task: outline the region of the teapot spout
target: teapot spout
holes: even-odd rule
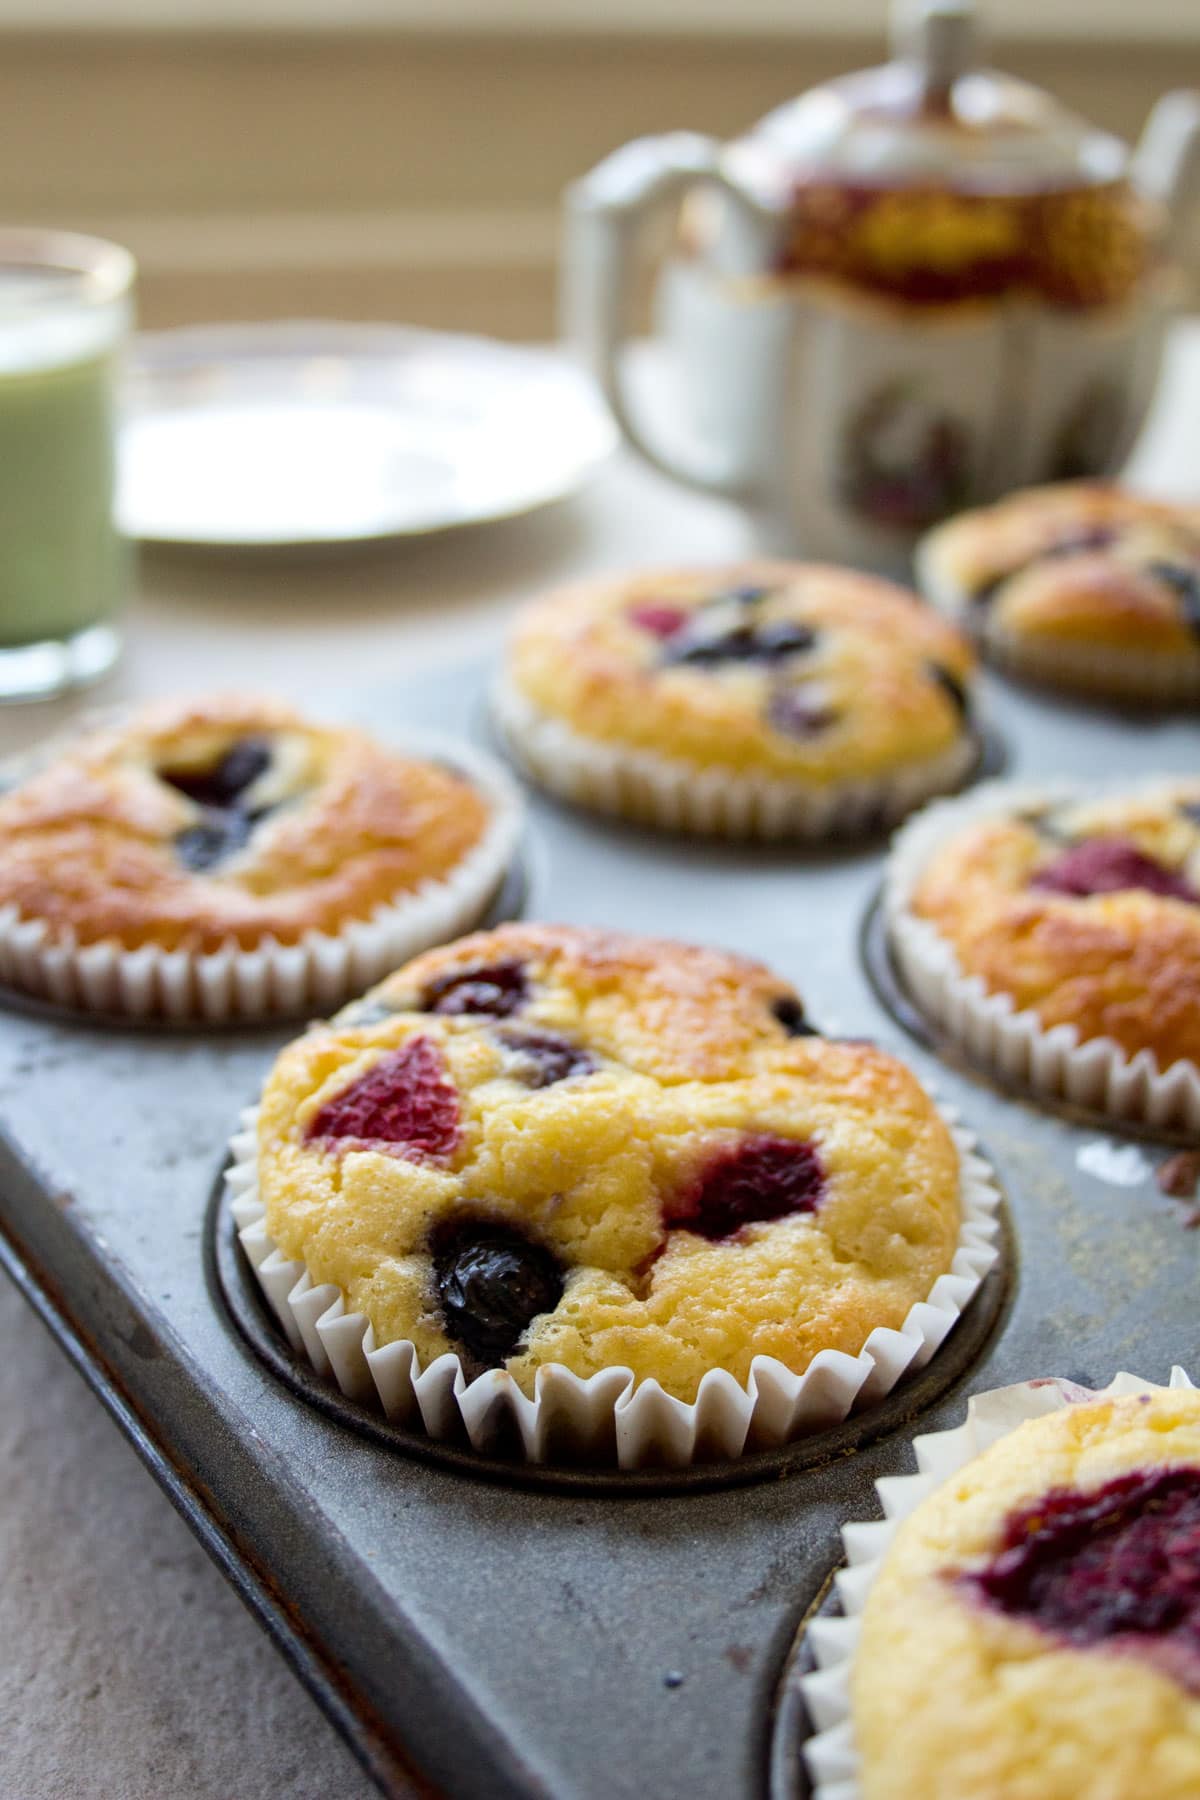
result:
[[[1162,96],[1153,108],[1133,157],[1131,173],[1135,186],[1148,197],[1162,204],[1168,216],[1171,237],[1180,235],[1189,206],[1200,193],[1200,91],[1178,90]]]

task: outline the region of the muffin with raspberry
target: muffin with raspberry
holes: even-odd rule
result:
[[[1193,1389],[1160,1389],[1121,1397],[1100,1397],[1028,1419],[943,1481],[898,1527],[869,1588],[849,1674],[860,1800],[1031,1800],[1080,1800],[1191,1800],[1200,1790],[1200,1396]]]
[[[979,758],[970,697],[974,658],[964,638],[903,589],[865,574],[816,565],[758,561],[719,568],[649,572],[589,581],[543,597],[521,614],[494,697],[496,728],[517,765],[537,783],[567,800],[657,826],[737,837],[819,837],[879,828],[928,796],[959,786]]]
[[[1120,700],[1193,702],[1200,698],[1200,507],[1151,500],[1108,484],[1076,483],[1028,490],[996,504],[960,515],[926,535],[915,556],[919,582],[927,597],[979,640],[988,656],[1016,674]]]
[[[913,1074],[869,1043],[824,1040],[806,1020],[796,994],[763,966],[726,953],[604,931],[533,925],[505,927],[423,955],[330,1023],[312,1030],[283,1051],[266,1084],[257,1118],[256,1191],[272,1245],[371,1327],[375,1346],[411,1343],[421,1367],[452,1352],[470,1379],[501,1370],[529,1397],[550,1369],[584,1379],[614,1368],[690,1404],[712,1370],[743,1384],[764,1359],[800,1375],[823,1350],[858,1356],[877,1327],[900,1327],[955,1261],[966,1212],[978,1204],[977,1170]]]
[[[935,806],[903,831],[893,850],[887,887],[888,929],[901,974],[918,1002],[972,1052],[1040,1090],[1154,1124],[1200,1129],[1200,780],[1162,780],[1133,790],[1029,789],[998,784],[964,800]]]
[[[502,880],[513,851],[516,813],[509,785],[490,764],[465,751],[453,763],[383,745],[359,731],[313,722],[269,697],[228,695],[160,703],[75,739],[0,799],[0,979],[27,992],[84,1007],[177,1017],[257,1016],[337,1003],[414,952],[476,923]]]

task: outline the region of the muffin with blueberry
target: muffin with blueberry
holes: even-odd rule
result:
[[[978,1173],[918,1080],[891,1056],[862,1041],[834,1042],[816,1035],[792,989],[760,965],[726,953],[604,931],[515,924],[428,953],[282,1052],[266,1084],[257,1118],[255,1188],[271,1243],[373,1329],[374,1346],[412,1345],[421,1368],[452,1352],[470,1380],[503,1370],[527,1397],[540,1394],[539,1375],[565,1370],[582,1379],[615,1369],[690,1404],[712,1370],[745,1384],[757,1365],[803,1374],[822,1350],[858,1356],[877,1327],[900,1327],[954,1263],[966,1212],[977,1203]]]
[[[918,580],[927,597],[977,638],[989,656],[1017,674],[1118,699],[1179,702],[1200,700],[1200,507],[1151,500],[1109,485],[1078,483],[1028,490],[994,505],[961,515],[929,533],[917,551]]]
[[[80,1006],[153,1014],[257,1015],[337,1002],[418,949],[476,922],[501,881],[512,852],[515,804],[502,777],[472,756],[460,767],[388,747],[355,730],[312,722],[274,700],[252,695],[163,702],[76,739],[0,799],[0,977],[15,987]]]
[[[760,561],[710,569],[652,572],[585,582],[541,598],[520,616],[493,703],[498,730],[515,762],[538,784],[568,800],[658,826],[739,837],[816,837],[876,828],[902,815],[923,798],[959,786],[978,758],[971,697],[974,658],[964,638],[902,588],[869,576],[823,566]]]
[[[1042,1091],[1151,1123],[1200,1129],[1200,780],[1191,778],[1100,792],[993,787],[963,801],[942,804],[908,826],[894,847],[887,888],[889,931],[901,973],[919,1003],[975,1054]]]
[[[1200,1396],[1192,1389],[1162,1390],[1072,1404],[1021,1424],[942,1482],[899,1526],[871,1583],[849,1672],[860,1800],[1032,1800],[1191,1800],[1200,1790]]]

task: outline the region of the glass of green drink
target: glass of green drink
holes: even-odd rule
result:
[[[132,553],[114,517],[118,358],[132,321],[133,257],[118,246],[75,234],[0,228],[0,700],[44,697],[101,676],[112,664],[121,645],[115,620],[129,589]]]

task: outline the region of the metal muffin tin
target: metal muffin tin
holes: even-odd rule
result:
[[[436,1790],[468,1800],[606,1800],[626,1796],[792,1799],[803,1791],[793,1664],[798,1631],[837,1563],[841,1522],[873,1515],[875,1478],[911,1468],[910,1435],[958,1421],[969,1391],[1046,1373],[1099,1384],[1121,1366],[1164,1379],[1173,1361],[1196,1367],[1195,1286],[1200,1237],[1153,1181],[1164,1147],[1027,1103],[910,1035],[880,1000],[861,954],[860,932],[882,872],[880,843],[823,850],[750,849],[667,838],[533,800],[528,916],[672,934],[756,954],[798,985],[812,1017],[829,1033],[873,1037],[911,1062],[978,1132],[1006,1192],[1016,1245],[927,1371],[818,1443],[680,1477],[567,1470],[546,1478],[430,1445],[361,1416],[290,1361],[247,1279],[215,1189],[226,1140],[289,1030],[146,1032],[24,1009],[0,1013],[0,1256],[386,1793]],[[1194,720],[1105,712],[986,682],[1014,776],[1195,771],[1200,739]],[[487,670],[473,663],[397,687],[314,701],[370,726],[404,721],[471,733]]]

